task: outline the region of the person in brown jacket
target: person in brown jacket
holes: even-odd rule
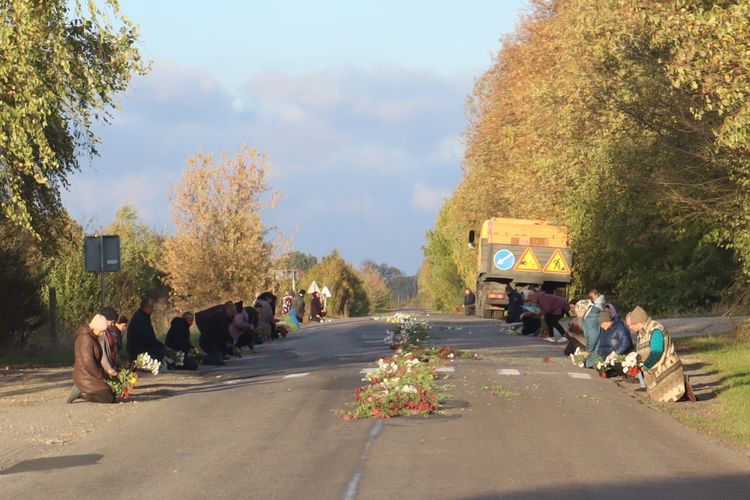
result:
[[[88,326],[83,325],[77,330],[75,344],[75,360],[73,372],[74,391],[79,391],[84,399],[91,402],[106,403],[111,403],[115,402],[115,396],[104,380],[104,369],[102,365],[103,351],[98,338],[106,333],[108,325],[106,318],[97,314]],[[68,402],[77,399],[71,391]],[[111,366],[108,370],[110,375],[117,375]]]

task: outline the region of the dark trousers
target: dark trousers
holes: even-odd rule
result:
[[[182,366],[172,366],[171,368],[175,370],[198,370],[198,364],[196,360],[191,356],[185,355]]]
[[[523,324],[522,335],[528,335],[538,333],[541,326],[541,320],[535,317],[531,316],[527,316],[522,319]]]
[[[555,329],[559,332],[562,337],[566,337],[564,328],[559,324],[559,320],[563,317],[563,315],[549,314],[545,314],[544,319],[547,326],[550,337],[553,337],[554,335],[553,329]]]
[[[113,393],[109,390],[104,390],[106,391],[101,391],[90,394],[85,394],[84,397],[86,401],[97,403],[114,403],[115,397]]]
[[[236,342],[236,346],[239,348],[246,345],[252,350],[255,344],[254,337],[254,332],[247,331],[242,333]]]

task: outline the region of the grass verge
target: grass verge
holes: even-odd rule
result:
[[[750,421],[747,417],[750,413],[750,342],[747,338],[728,334],[722,334],[703,337],[681,338],[675,340],[680,355],[698,359],[707,365],[702,370],[715,373],[721,384],[716,390],[718,405],[718,411],[702,415],[683,414],[677,418],[688,424],[736,443],[750,447]]]

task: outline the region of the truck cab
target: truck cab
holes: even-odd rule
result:
[[[567,288],[571,280],[571,257],[568,241],[567,229],[544,221],[495,217],[484,221],[478,233],[472,229],[469,234],[469,245],[477,250],[476,311],[481,317],[499,319],[503,318],[508,307],[508,299],[505,288],[510,284],[516,287],[531,285],[551,293],[561,288]]]

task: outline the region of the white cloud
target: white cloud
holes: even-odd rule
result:
[[[243,142],[269,155],[273,169],[269,178],[284,196],[279,208],[268,218],[302,228],[295,241],[300,249],[312,252],[324,237],[320,221],[324,219],[326,227],[336,224],[336,232],[328,235],[325,244],[336,243],[346,258],[356,262],[370,257],[409,269],[417,267],[424,231],[432,225],[435,213],[450,190],[434,186],[452,186],[460,181],[460,135],[465,125],[464,102],[471,80],[440,76],[429,72],[395,67],[364,70],[354,68],[300,73],[268,72],[251,75],[236,93],[221,86],[210,73],[157,62],[152,73],[135,80],[111,126],[101,128],[101,156],[94,160],[94,169],[86,167],[71,179],[71,192],[64,198],[76,218],[95,217],[105,224],[123,202],[130,200],[148,222],[162,228],[171,224],[165,189],[180,177],[187,157],[201,151],[234,153]],[[399,245],[385,244],[382,233],[399,231]],[[97,199],[98,192],[113,193]]]
[[[439,209],[447,198],[451,195],[451,191],[447,189],[433,188],[426,185],[421,181],[418,181],[414,187],[412,195],[412,205],[416,208],[428,212],[433,212]]]

